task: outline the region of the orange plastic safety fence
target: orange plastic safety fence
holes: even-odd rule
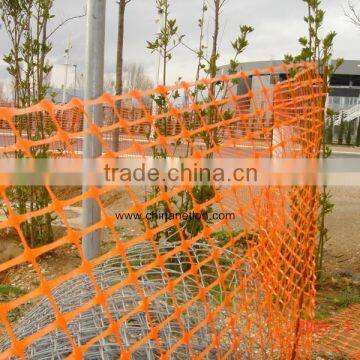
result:
[[[355,304],[323,321],[314,323],[310,330],[314,333],[315,343],[315,348],[318,352],[320,354],[327,356],[342,355],[345,359],[346,357],[357,360],[360,359],[360,304]]]
[[[0,302],[0,358],[59,359],[65,358],[112,359],[231,359],[304,358],[312,356],[312,334],[301,331],[301,322],[314,320],[314,256],[317,238],[318,189],[313,186],[195,186],[186,183],[172,187],[158,186],[92,187],[82,194],[80,189],[45,187],[49,201],[41,206],[30,207],[30,197],[21,208],[19,198],[24,187],[0,187],[1,203],[6,215],[0,219],[0,241],[8,247],[17,245],[18,252],[0,258],[0,280],[8,291],[8,297]],[[120,98],[105,94],[96,100],[85,102],[75,99],[61,107],[46,100],[27,109],[0,108],[0,122],[5,123],[0,130],[0,153],[2,157],[37,157],[44,151],[49,156],[82,157],[84,135],[93,134],[103,147],[102,157],[140,156],[201,158],[208,157],[257,158],[263,157],[318,158],[322,134],[324,106],[323,84],[313,64],[301,64],[235,74],[141,92],[134,91]],[[234,212],[236,219],[184,221],[177,218],[166,221],[120,221],[114,215],[119,212],[144,214],[155,209],[173,212]],[[102,229],[102,255],[90,262],[84,258],[81,245],[83,237]],[[101,211],[101,220],[86,229],[82,227],[80,201],[93,198]],[[39,244],[27,229],[37,221],[44,226],[50,215],[54,240]],[[107,113],[103,126],[95,125],[88,112],[96,105],[103,105]],[[131,117],[118,111],[118,100],[137,109],[139,115]],[[153,96],[158,104],[155,111],[148,110]],[[120,149],[112,148],[114,135],[118,137]]]

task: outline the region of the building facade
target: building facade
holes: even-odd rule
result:
[[[331,89],[328,101],[328,107],[337,112],[348,109],[356,105],[360,105],[360,60],[345,60],[332,77],[330,81],[330,89]],[[258,61],[241,63],[238,71],[251,71],[257,69],[261,69],[273,66],[281,66],[283,61],[277,60],[271,60],[269,61]],[[270,75],[263,75],[263,81],[266,86],[271,86],[271,82]],[[221,67],[221,73],[227,73],[229,66],[225,66]],[[238,94],[241,94],[241,84],[238,88]],[[279,71],[279,76],[286,76]],[[251,76],[249,79],[251,84]]]
[[[330,80],[330,89],[327,104],[328,108],[334,111],[336,114],[334,125],[334,140],[337,140],[341,121],[348,122],[351,133],[352,142],[355,141],[360,121],[360,60],[344,60],[343,64],[338,68]],[[258,69],[262,69],[274,66],[275,67],[281,66],[283,62],[279,60],[272,60],[268,61],[258,61],[241,63],[238,70],[246,72]],[[245,81],[240,81],[236,86],[235,93],[238,95],[245,94],[249,89],[254,92],[259,89],[259,77],[255,77],[249,76]],[[263,74],[260,81],[267,87],[272,87],[274,82],[270,74]],[[277,73],[278,77],[277,81],[281,81],[286,79],[286,74],[280,70]],[[228,74],[229,65],[225,65],[220,68],[220,74]],[[332,63],[335,65],[335,61]]]

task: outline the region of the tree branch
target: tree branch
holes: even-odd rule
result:
[[[74,19],[78,19],[86,16],[86,13],[83,14],[71,17],[66,19],[56,26],[56,28],[47,36],[46,40],[47,40],[60,28],[68,22],[74,20]],[[130,1],[132,0],[127,0]]]
[[[355,26],[360,27],[360,12],[357,12],[356,7],[352,1],[348,0],[348,5],[349,11],[347,11],[345,10],[344,12],[346,16]]]
[[[183,45],[186,48],[190,51],[197,55],[199,58],[199,52],[195,50],[188,45],[179,38],[179,44]],[[209,64],[210,63],[208,59],[205,58],[207,57],[201,56],[200,57],[201,59],[205,61]]]
[[[126,0],[125,2],[125,6],[131,2],[133,0]],[[120,5],[120,1],[117,1],[117,4]]]
[[[228,0],[225,0],[221,1],[219,8],[221,9],[225,4]]]

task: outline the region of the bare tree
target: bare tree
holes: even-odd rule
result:
[[[217,65],[216,67],[217,60],[219,56],[218,51],[218,41],[220,25],[220,16],[222,7],[224,6],[227,0],[212,0],[212,5],[214,12],[214,25],[213,36],[211,56],[210,61],[209,74],[211,77],[215,77],[217,72]]]
[[[117,95],[121,95],[123,91],[123,59],[124,37],[124,33],[125,13],[126,5],[132,1],[130,0],[120,0],[119,3],[118,29],[117,52],[116,74],[115,93]],[[113,131],[113,151],[118,151],[119,147],[119,130],[118,128]],[[121,104],[120,100],[116,105],[120,112]]]
[[[198,62],[196,72],[196,79],[194,80],[198,81],[200,77],[200,73],[204,66],[202,63],[203,56],[204,52],[204,49],[207,47],[203,44],[204,38],[204,27],[205,15],[208,9],[206,5],[206,0],[203,0],[201,17],[198,21],[198,25],[200,29],[199,42],[199,46],[197,54]]]
[[[143,65],[134,63],[124,64],[123,75],[123,87],[126,92],[136,89],[137,90],[148,90],[153,88],[154,84],[152,80],[146,73],[144,69]]]
[[[147,75],[143,65],[135,63],[129,63],[123,65],[122,81],[122,93],[126,93],[132,90],[148,90],[154,87],[154,84],[151,78]],[[116,92],[116,74],[105,74],[104,87],[105,92],[113,94],[117,93]]]
[[[220,56],[219,51],[219,42],[220,22],[221,12],[224,6],[228,0],[208,0],[209,4],[213,10],[214,14],[214,26],[212,38],[212,45],[211,56],[208,62],[210,66],[204,71],[212,78],[216,77],[219,69],[217,65],[217,62]],[[240,27],[240,33],[233,43],[232,41],[232,46],[235,51],[235,57],[231,60],[230,65],[230,72],[234,74],[237,70],[239,64],[237,58],[246,48],[248,46],[248,42],[247,38],[249,34],[254,30],[251,26],[244,25]],[[217,108],[211,107],[209,117],[209,123],[213,123],[217,118]],[[210,86],[210,96],[217,97],[215,89],[217,84],[213,81]],[[219,91],[223,91],[223,86],[220,86]]]
[[[356,26],[360,28],[360,9],[357,9],[357,8],[360,3],[355,4],[351,1],[349,0],[348,3],[348,8],[349,9],[345,10],[345,14],[350,21]]]
[[[119,6],[118,29],[117,52],[116,76],[116,95],[122,94],[123,83],[122,79],[123,79],[123,59],[124,37],[124,33],[125,13],[126,5],[132,1],[130,0],[119,0]]]

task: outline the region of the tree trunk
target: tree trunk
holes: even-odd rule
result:
[[[200,52],[202,52],[203,48],[203,47],[204,29],[205,11],[205,4],[206,6],[205,0],[203,0],[202,11],[201,25],[200,32],[199,51]],[[201,65],[201,57],[199,56],[196,74],[196,79],[194,80],[198,81],[200,77]],[[196,92],[196,99],[197,97],[197,90]]]
[[[217,54],[218,42],[219,30],[220,4],[220,0],[214,0],[214,10],[215,14],[214,23],[214,31],[213,36],[212,51],[210,61],[210,69],[209,74],[211,78],[216,77],[217,69],[217,60],[218,52]],[[209,123],[211,124],[216,121],[216,115],[217,111],[216,108],[211,107],[210,110]],[[215,83],[211,83],[210,88],[210,96],[213,96],[215,99]]]
[[[216,75],[216,69],[217,51],[218,41],[219,29],[219,25],[220,5],[220,0],[215,0],[215,22],[214,27],[213,42],[212,46],[211,63],[212,67],[211,68],[211,77],[215,77]]]
[[[163,86],[166,86],[166,82],[167,62],[168,61],[167,56],[168,56],[167,51],[167,46],[165,43],[163,50]],[[167,29],[168,21],[169,9],[168,11],[169,7],[168,1],[166,1],[164,7],[164,29]]]
[[[123,58],[124,36],[124,23],[125,11],[127,0],[120,0],[119,5],[118,29],[117,52],[116,76],[116,80],[115,91],[116,95],[121,95],[123,91]],[[119,151],[119,128],[116,128],[113,133],[113,151],[115,152]],[[121,115],[121,101],[117,101],[116,106]]]

